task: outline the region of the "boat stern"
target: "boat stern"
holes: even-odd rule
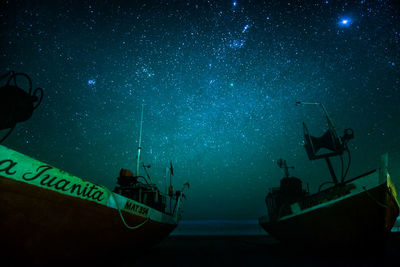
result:
[[[400,207],[397,196],[397,191],[395,186],[391,179],[389,174],[387,174],[387,181],[386,204],[387,206],[385,214],[385,227],[388,232],[390,232],[394,225],[399,215]]]
[[[385,228],[387,232],[390,232],[394,225],[398,216],[399,216],[400,207],[397,196],[397,192],[396,188],[388,171],[388,153],[381,155],[380,163],[379,176],[379,183],[386,183],[386,189],[384,202],[385,210]]]

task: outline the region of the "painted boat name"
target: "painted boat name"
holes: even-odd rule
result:
[[[149,208],[140,206],[129,200],[127,200],[126,205],[125,203],[124,209],[129,210],[135,213],[142,214],[140,215],[146,216],[149,210]]]
[[[58,191],[68,192],[73,195],[80,196],[98,201],[100,202],[104,200],[104,192],[100,191],[102,190],[94,184],[88,183],[84,184],[74,183],[66,179],[55,176],[51,176],[48,172],[55,168],[48,165],[42,165],[37,168],[35,172],[26,172],[22,175],[22,179],[26,181],[40,180],[40,185],[49,187]],[[8,159],[0,161],[0,173],[3,172],[11,176],[15,176],[17,171],[13,168],[17,166],[18,162]]]

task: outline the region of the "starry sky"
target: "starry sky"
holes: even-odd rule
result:
[[[313,136],[320,136],[327,128],[321,109],[315,106],[295,106],[296,101],[322,102],[336,124],[339,136],[345,128],[354,128],[355,138],[349,144],[352,154],[349,178],[377,167],[380,153],[389,152],[392,175],[400,187],[400,48],[400,5],[398,1],[373,0],[343,1],[326,0],[304,1],[86,1],[0,1],[0,69],[2,74],[10,70],[27,73],[33,79],[33,86],[45,89],[43,101],[30,120],[20,124],[3,144],[75,175],[113,189],[121,167],[135,170],[138,143],[141,105],[144,104],[142,161],[153,166],[149,170],[153,182],[165,189],[164,173],[171,160],[174,166],[173,184],[179,189],[187,180],[191,185],[184,208],[184,219],[254,219],[266,213],[264,198],[269,187],[278,185],[284,173],[277,166],[277,159],[284,158],[295,169],[290,172],[309,184],[311,192],[330,177],[324,161],[308,161],[303,145],[302,121],[306,122]]]

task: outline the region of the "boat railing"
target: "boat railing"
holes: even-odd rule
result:
[[[269,192],[273,194],[280,191],[280,187],[272,187],[274,188],[269,188]]]
[[[177,212],[179,212],[180,211],[176,209],[179,209],[178,204],[179,206],[179,200],[181,197],[182,196],[176,193],[180,191],[176,191],[175,194],[171,195],[160,192],[160,194],[162,197],[163,202],[164,200],[165,208],[163,212],[164,212],[169,215],[173,216]]]
[[[302,210],[320,204],[327,202],[332,200],[346,195],[350,193],[352,189],[356,188],[355,187],[354,184],[343,184],[343,185],[331,187],[329,188],[314,194],[306,197],[300,201],[299,200],[299,204]]]
[[[356,180],[369,175],[377,171],[377,169],[373,169],[375,170],[372,170],[368,172],[362,174],[353,178],[349,179],[344,182],[345,184],[348,183],[352,182]]]

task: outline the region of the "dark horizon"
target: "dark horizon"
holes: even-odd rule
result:
[[[331,179],[324,161],[309,161],[303,146],[302,121],[306,122],[313,136],[320,136],[327,128],[321,109],[313,106],[295,106],[296,101],[322,102],[336,125],[339,136],[347,128],[354,129],[355,138],[349,142],[352,161],[348,179],[378,167],[380,154],[390,152],[389,170],[396,185],[400,187],[400,68],[400,21],[398,1],[247,1],[160,1],[148,3],[144,1],[56,1],[48,2],[14,1],[1,4],[0,73],[12,70],[29,74],[35,87],[44,88],[44,99],[30,120],[19,124],[4,145],[82,178],[113,189],[121,167],[135,171],[141,107],[144,103],[142,151],[143,162],[152,166],[149,171],[153,180],[163,191],[165,170],[172,160],[175,172],[173,184],[179,190],[186,181],[191,184],[184,206],[184,220],[254,220],[266,213],[265,198],[269,187],[278,186],[284,172],[277,167],[277,160],[282,157],[294,168],[291,174],[302,179],[304,188],[308,184],[312,192],[322,183]]]

